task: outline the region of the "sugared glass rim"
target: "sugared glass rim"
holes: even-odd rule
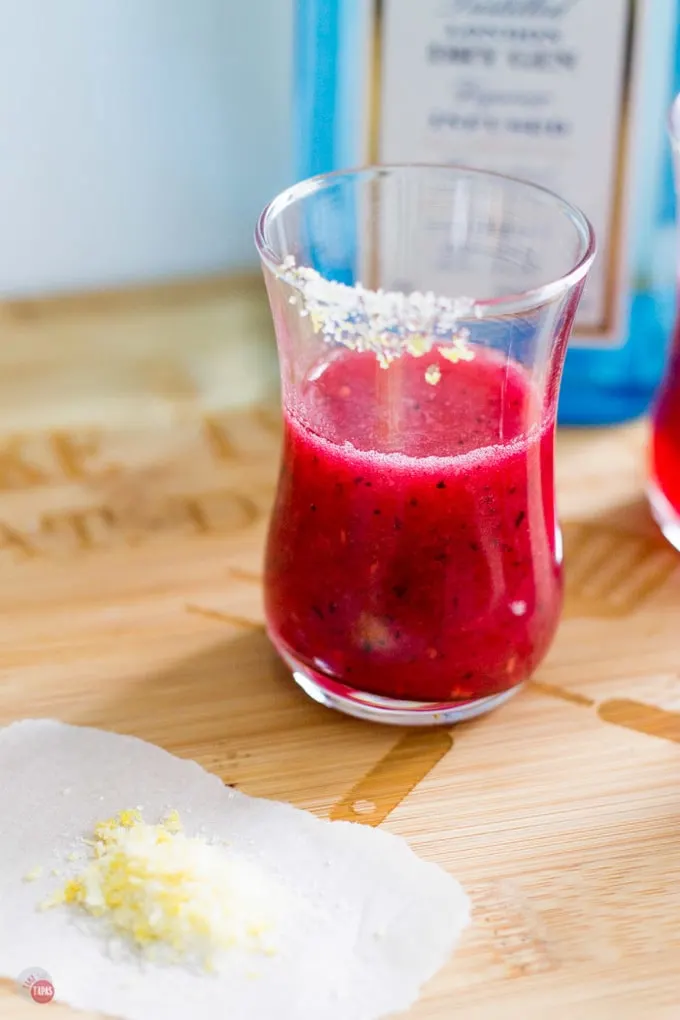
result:
[[[269,228],[286,208],[298,201],[323,190],[342,178],[373,178],[393,173],[418,171],[450,177],[455,174],[505,182],[542,195],[556,204],[571,223],[580,241],[578,258],[572,268],[557,278],[525,291],[489,298],[472,298],[471,317],[479,319],[529,311],[562,297],[585,278],[596,255],[596,237],[591,223],[581,210],[549,189],[512,176],[468,166],[453,164],[404,163],[400,164],[376,164],[354,169],[334,171],[305,179],[278,194],[261,212],[255,228],[255,243],[262,262],[274,275],[283,269],[283,258],[277,255],[268,238]]]

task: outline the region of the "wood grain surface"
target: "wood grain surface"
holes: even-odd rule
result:
[[[260,558],[279,454],[274,350],[259,284],[210,284],[124,296],[9,306],[0,313],[0,723],[40,715],[134,734],[198,762],[248,793],[283,799],[319,814],[387,827],[463,880],[474,900],[474,921],[457,953],[409,1015],[414,1020],[662,1020],[680,1017],[680,562],[651,525],[643,497],[645,428],[640,424],[598,432],[565,432],[558,441],[558,472],[567,561],[567,606],[559,634],[548,660],[521,694],[492,716],[448,730],[408,732],[362,724],[316,706],[298,691],[266,641],[262,625]],[[20,1020],[34,1016],[35,1005],[16,996],[12,980],[0,986],[0,1016]],[[77,1014],[53,1002],[48,1016],[65,1020]]]

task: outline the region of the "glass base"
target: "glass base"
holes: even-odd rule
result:
[[[497,694],[467,701],[434,703],[397,700],[357,690],[332,680],[301,664],[274,642],[279,653],[291,670],[294,680],[311,699],[325,706],[366,721],[401,726],[436,726],[447,725],[472,719],[500,706],[521,688],[521,684]]]
[[[647,492],[648,500],[652,514],[667,541],[680,552],[680,516],[658,486],[653,482],[648,485]]]

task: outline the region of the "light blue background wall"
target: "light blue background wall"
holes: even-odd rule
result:
[[[113,286],[171,276],[249,269],[257,265],[252,245],[252,225],[261,205],[291,179],[290,83],[292,63],[292,0],[0,0],[0,296]]]

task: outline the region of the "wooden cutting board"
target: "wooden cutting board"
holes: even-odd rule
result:
[[[680,559],[665,545],[648,518],[644,497],[644,426],[560,435],[558,470],[568,569],[565,617],[550,658],[523,692],[495,715],[452,729],[413,733],[354,722],[314,705],[297,690],[269,646],[262,627],[260,557],[279,451],[274,352],[259,284],[203,284],[131,295],[8,306],[1,311],[0,380],[0,723],[40,715],[134,734],[196,761],[249,793],[288,800],[317,814],[385,826],[460,878],[474,899],[474,921],[459,951],[409,1015],[415,1020],[590,1020],[680,1018]],[[35,1015],[8,980],[0,991],[0,1016],[18,1020]],[[52,1003],[50,1017],[75,1017],[74,1012]]]

